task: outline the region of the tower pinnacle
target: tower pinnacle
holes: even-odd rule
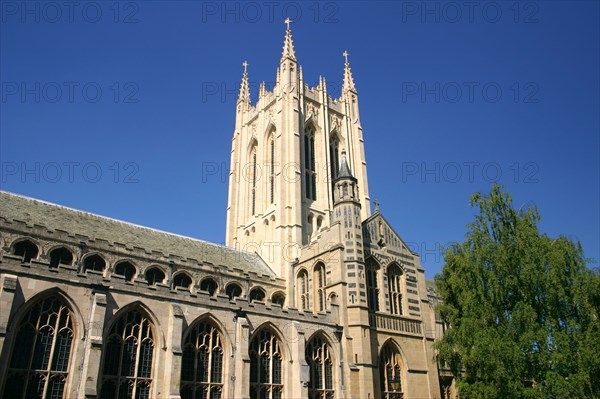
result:
[[[287,26],[286,30],[286,34],[285,36],[282,57],[282,61],[286,58],[291,58],[289,59],[296,61],[291,33],[290,24],[292,22],[289,17],[283,22],[285,22]]]
[[[343,86],[343,90],[341,91],[345,92],[349,90],[355,91],[356,93],[356,90],[353,78],[349,64],[348,57],[349,53],[345,50],[342,55],[345,57],[344,75]]]
[[[242,64],[244,68],[239,95],[238,100],[238,102],[246,102],[250,103],[250,94],[248,81],[248,77],[247,66],[249,65],[247,61],[244,61]]]

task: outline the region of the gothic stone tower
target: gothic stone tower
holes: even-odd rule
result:
[[[226,235],[226,245],[257,252],[281,278],[289,277],[291,263],[296,259],[301,248],[311,243],[320,231],[331,224],[334,208],[333,181],[339,171],[341,150],[346,150],[348,165],[355,171],[357,183],[361,190],[361,220],[371,215],[363,137],[358,108],[358,97],[346,54],[341,98],[333,99],[328,95],[326,81],[320,76],[318,86],[311,88],[304,82],[302,72],[295,55],[288,19],[282,55],[276,74],[276,83],[272,91],[267,91],[264,82],[260,85],[257,103],[252,104],[250,98],[247,67],[246,61],[236,108],[236,120],[232,143]]]

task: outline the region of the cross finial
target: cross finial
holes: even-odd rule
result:
[[[373,202],[375,206],[375,212],[379,212],[379,202],[376,198]]]
[[[249,65],[247,61],[245,60],[242,64],[244,67],[244,72],[248,71],[247,70],[247,66]]]
[[[287,17],[284,22],[284,24],[285,22],[287,26],[287,30],[290,30],[290,23],[293,21],[288,17]]]
[[[345,57],[345,62],[348,63],[348,57],[349,53],[346,51],[344,51],[342,55]]]

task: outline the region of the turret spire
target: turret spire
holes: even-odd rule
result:
[[[355,179],[351,172],[347,162],[346,151],[342,149],[341,156],[341,164],[340,169],[338,175],[336,179],[347,178]]]
[[[343,85],[343,92],[345,92],[349,90],[356,91],[356,90],[353,78],[349,64],[348,57],[349,53],[345,50],[343,54],[342,54],[345,58],[344,76]]]
[[[289,59],[296,61],[291,33],[290,24],[292,22],[289,17],[283,22],[285,22],[287,26],[283,49],[282,57],[282,61],[286,58],[291,58]]]
[[[244,66],[244,70],[242,78],[240,90],[238,100],[238,102],[245,102],[250,103],[250,94],[248,80],[247,66],[249,65],[247,61],[245,61],[241,64]]]

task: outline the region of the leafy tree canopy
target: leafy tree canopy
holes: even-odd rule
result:
[[[514,210],[510,195],[496,185],[489,194],[476,193],[472,196],[470,205],[479,209],[462,244],[454,244],[445,254],[445,266],[435,280],[442,302],[437,309],[448,328],[444,337],[436,345],[440,363],[448,365],[455,376],[460,398],[600,398],[600,276],[587,268],[581,246],[565,237],[552,239],[538,231],[539,214],[533,207],[522,212]]]

